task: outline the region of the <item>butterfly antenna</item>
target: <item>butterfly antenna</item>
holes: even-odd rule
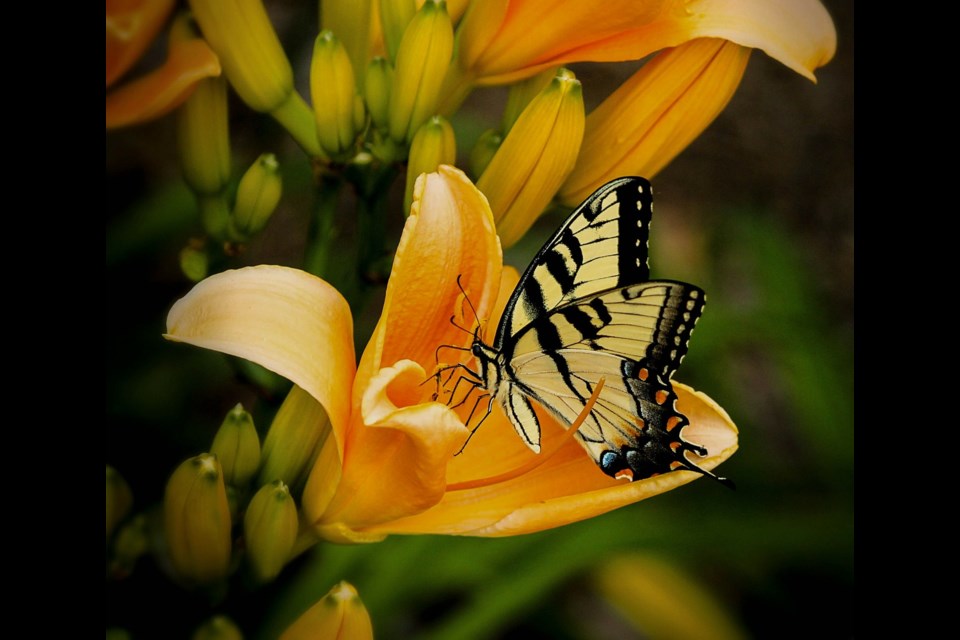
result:
[[[475,317],[475,321],[478,328],[479,329],[481,323],[480,318],[468,295],[463,287],[461,282],[462,274],[458,274],[457,279],[457,283],[458,287],[463,295],[466,302]],[[476,338],[477,334],[476,331],[471,332]]]

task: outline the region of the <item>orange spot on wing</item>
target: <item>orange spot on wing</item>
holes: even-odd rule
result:
[[[661,405],[665,403],[670,395],[664,390],[658,390],[655,395],[655,400],[657,404]]]
[[[669,432],[676,428],[681,422],[680,418],[676,416],[671,416],[666,423],[666,430]]]
[[[641,368],[638,372],[637,376],[641,381],[645,381],[648,379],[649,375],[649,370],[646,368]]]
[[[628,468],[617,472],[614,477],[618,480],[625,480],[632,481],[634,477],[633,471]]]

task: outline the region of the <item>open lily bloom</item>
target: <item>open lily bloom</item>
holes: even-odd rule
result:
[[[345,300],[324,281],[299,270],[268,266],[225,272],[204,280],[170,310],[167,338],[247,358],[291,379],[306,394],[295,389],[297,402],[322,404],[332,424],[337,456],[319,456],[303,491],[303,514],[323,538],[350,542],[375,541],[393,533],[436,533],[484,536],[503,536],[537,531],[588,518],[677,487],[700,476],[683,470],[633,482],[615,481],[600,470],[567,430],[540,410],[543,450],[533,455],[497,406],[459,455],[470,432],[464,422],[473,403],[454,409],[433,399],[438,346],[469,347],[473,335],[451,324],[451,315],[469,327],[475,320],[457,283],[457,277],[488,334],[518,278],[514,269],[502,270],[500,247],[487,201],[460,171],[445,166],[417,180],[412,210],[399,243],[381,317],[356,369],[354,363],[351,316]],[[675,382],[679,409],[691,420],[684,437],[706,447],[710,455],[697,464],[711,470],[737,450],[737,431],[725,412],[705,395]],[[462,352],[441,348],[439,355],[444,364],[454,364]],[[459,361],[469,364],[469,353]]]
[[[110,129],[142,123],[169,113],[189,97],[201,79],[220,75],[221,70],[218,58],[206,43],[191,32],[186,15],[178,18],[170,34],[168,56],[163,65],[119,87],[110,89],[137,62],[159,33],[176,4],[173,0],[108,0],[106,4],[106,128]]]

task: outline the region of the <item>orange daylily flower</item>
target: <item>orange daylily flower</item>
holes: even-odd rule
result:
[[[835,50],[836,34],[829,16],[819,0],[611,0],[602,4],[572,0],[492,0],[471,6],[462,24],[460,34],[460,66],[469,77],[482,84],[501,84],[528,77],[546,68],[576,62],[609,62],[641,59],[653,53],[699,38],[722,38],[746,47],[759,48],[798,73],[813,80],[813,71],[831,59]]]
[[[353,542],[376,541],[396,532],[496,536],[533,532],[588,518],[679,486],[700,476],[683,470],[631,483],[614,480],[603,473],[564,427],[542,411],[543,449],[540,455],[530,453],[498,406],[458,456],[470,430],[464,424],[470,406],[454,409],[432,399],[438,345],[469,346],[473,336],[449,322],[452,314],[468,327],[475,319],[457,284],[457,276],[489,335],[517,278],[516,270],[506,269],[501,283],[501,252],[489,206],[475,186],[458,170],[444,165],[435,173],[422,175],[416,184],[413,206],[398,247],[381,317],[356,369],[352,349],[352,320],[345,300],[325,282],[300,270],[265,265],[217,274],[200,283],[169,311],[167,337],[252,360],[294,381],[296,402],[322,404],[332,424],[337,456],[319,456],[301,497],[304,517],[324,539]],[[711,470],[737,450],[737,431],[725,412],[705,395],[676,382],[679,409],[691,420],[684,436],[706,447],[711,455],[697,464]],[[442,348],[439,356],[448,363],[459,352]],[[461,361],[472,364],[467,353]]]
[[[186,16],[181,16],[171,30],[167,60],[162,66],[108,93],[106,97],[106,128],[110,129],[142,123],[169,113],[188,98],[198,82],[204,78],[219,75],[221,70],[218,58],[206,43],[191,32]],[[165,24],[175,4],[174,0],[108,0],[106,4],[106,86],[109,90],[140,58]]]

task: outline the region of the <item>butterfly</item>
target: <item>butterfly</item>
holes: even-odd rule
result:
[[[521,438],[534,453],[541,452],[541,425],[532,403],[538,403],[567,428],[581,418],[575,437],[605,474],[634,481],[680,469],[695,471],[728,484],[732,483],[701,468],[686,455],[706,456],[706,449],[681,437],[689,420],[675,408],[677,396],[669,382],[686,354],[691,333],[705,306],[705,292],[697,286],[672,280],[649,280],[648,241],[652,211],[652,190],[647,179],[625,176],[605,184],[582,202],[537,254],[520,279],[503,312],[492,345],[484,342],[476,328],[470,349],[479,366],[475,369],[464,367],[471,385],[488,397],[487,416],[497,401]],[[602,385],[586,418],[581,416],[603,379]]]

